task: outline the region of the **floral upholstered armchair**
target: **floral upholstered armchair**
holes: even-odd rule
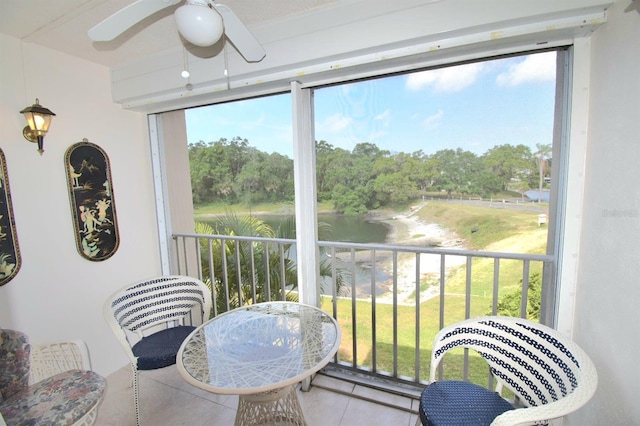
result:
[[[86,344],[80,341],[59,342],[31,347],[26,335],[17,331],[0,329],[0,426],[5,422],[8,426],[17,425],[91,425],[95,420],[98,406],[103,396],[106,384],[105,379],[91,370]]]

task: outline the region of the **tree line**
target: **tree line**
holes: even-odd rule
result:
[[[444,149],[429,155],[420,150],[412,153],[396,152],[381,149],[374,144],[366,142],[357,144],[351,151],[336,147],[323,140],[316,142],[317,201],[331,203],[337,211],[354,215],[365,213],[369,210],[387,206],[400,205],[434,191],[445,193],[450,197],[454,194],[487,197],[509,190],[523,192],[533,188],[541,188],[549,170],[551,149],[550,145],[536,144],[537,152],[524,145],[498,145],[481,155],[460,149]],[[286,202],[294,200],[293,160],[279,153],[267,153],[250,146],[247,139],[236,137],[230,140],[223,138],[215,142],[200,142],[188,145],[193,199],[195,205],[217,202],[233,204],[240,203]]]

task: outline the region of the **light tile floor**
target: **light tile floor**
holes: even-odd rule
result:
[[[307,392],[297,391],[301,406],[309,426],[340,426],[415,425],[417,417],[418,400],[380,391],[322,375],[318,375],[313,379],[311,391]],[[238,402],[238,396],[213,394],[195,387],[184,381],[177,371],[176,366],[171,366],[160,370],[144,371],[140,374],[140,392],[141,422],[143,426],[206,425],[233,426]],[[124,426],[135,425],[135,419],[130,368],[122,368],[107,378],[107,391],[98,412],[95,426]],[[393,408],[382,404],[389,404],[399,408]]]

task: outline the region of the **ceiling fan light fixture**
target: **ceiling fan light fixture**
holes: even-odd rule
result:
[[[205,4],[187,2],[187,4],[179,7],[174,14],[175,19],[178,30],[185,39],[196,46],[205,47],[215,44],[222,36],[224,29],[222,17],[216,11]]]

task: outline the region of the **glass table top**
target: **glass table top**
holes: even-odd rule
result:
[[[185,340],[178,355],[178,368],[182,376],[192,384],[215,393],[232,394],[243,394],[264,392],[296,383],[316,372],[327,364],[338,350],[341,336],[338,324],[329,314],[312,306],[291,302],[267,302],[242,307],[222,314],[200,326]]]

